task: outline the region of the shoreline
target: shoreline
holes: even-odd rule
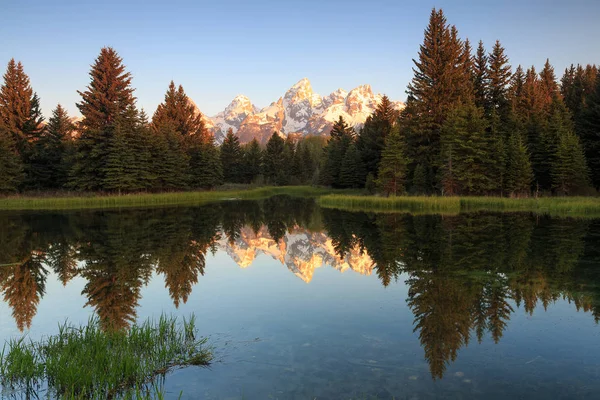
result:
[[[326,208],[333,208],[351,211],[382,212],[404,212],[422,214],[442,214],[455,215],[460,213],[484,211],[501,212],[530,212],[555,216],[572,217],[600,218],[600,197],[550,197],[528,198],[478,197],[409,196],[388,197],[368,196],[361,196],[329,194],[319,197],[318,201],[320,206]]]
[[[307,186],[265,186],[242,188],[223,188],[218,190],[157,193],[139,193],[118,195],[112,194],[91,194],[76,195],[56,193],[45,196],[19,195],[0,198],[0,211],[102,209],[199,205],[220,201],[245,200],[257,200],[279,195],[287,195],[295,197],[314,197],[321,207],[354,211],[377,212],[406,212],[418,214],[445,214],[452,215],[464,212],[491,211],[502,212],[530,212],[560,216],[600,218],[600,197],[550,197],[528,198],[478,197],[410,196],[385,197],[358,194],[344,190]]]

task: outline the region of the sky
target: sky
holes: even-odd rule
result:
[[[35,91],[40,95],[43,113],[48,117],[56,104],[61,103],[73,115],[79,115],[75,104],[80,100],[77,90],[84,90],[89,81],[89,69],[103,46],[111,46],[119,53],[132,76],[138,103],[151,115],[162,99],[170,81],[181,84],[203,113],[211,116],[223,110],[237,94],[244,94],[261,109],[282,96],[286,90],[302,78],[308,77],[316,94],[326,95],[339,88],[349,90],[362,84],[370,84],[375,92],[384,93],[394,100],[404,100],[406,87],[413,75],[412,69],[432,7],[443,8],[449,23],[457,26],[461,38],[470,38],[473,43],[483,40],[489,50],[497,38],[506,49],[512,65],[542,66],[548,57],[560,76],[570,63],[600,63],[600,0],[497,0],[493,1],[425,0],[402,1],[398,0],[330,0],[180,1],[94,1],[0,0],[0,69],[4,70],[11,57],[21,61]]]

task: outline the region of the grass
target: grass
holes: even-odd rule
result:
[[[100,208],[150,207],[155,206],[193,205],[231,199],[259,199],[281,194],[293,196],[317,196],[327,193],[331,193],[331,190],[307,186],[289,186],[287,187],[267,187],[206,191],[179,192],[165,193],[143,193],[120,195],[106,195],[94,194],[67,196],[21,196],[17,195],[8,197],[0,198],[0,210],[46,210]]]
[[[157,321],[147,321],[140,325],[135,325],[125,332],[107,332],[101,329],[98,319],[92,319],[86,326],[75,327],[66,323],[59,327],[59,333],[38,342],[28,341],[24,338],[10,340],[5,345],[0,356],[0,383],[6,388],[20,389],[27,393],[35,393],[46,388],[53,397],[64,399],[90,398],[99,399],[124,398],[162,398],[161,390],[155,379],[174,369],[192,365],[207,366],[213,358],[212,352],[206,345],[206,338],[196,338],[195,318],[179,323],[176,318],[163,316]]]
[[[322,207],[335,208],[358,211],[393,212],[455,214],[462,212],[487,211],[512,212],[531,212],[559,216],[586,217],[600,217],[600,197],[552,197],[530,198],[472,197],[408,196],[389,197],[367,196],[358,196],[331,194],[319,197],[319,203]]]

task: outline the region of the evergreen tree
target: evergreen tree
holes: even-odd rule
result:
[[[413,171],[412,184],[412,192],[415,194],[424,194],[428,193],[429,187],[429,183],[427,178],[428,176],[426,169],[422,164],[417,164]]]
[[[508,88],[511,78],[511,67],[508,63],[508,58],[505,54],[504,49],[497,40],[489,57],[489,62],[487,75],[489,82],[489,111],[494,110],[499,113],[501,118],[504,118],[508,107],[508,98],[507,94]]]
[[[510,195],[520,197],[529,195],[531,188],[531,184],[533,177],[529,155],[526,147],[523,142],[522,135],[514,131],[509,140],[507,155],[506,189]]]
[[[349,146],[353,143],[355,134],[353,129],[349,127],[341,115],[338,120],[334,125],[330,134],[330,139],[323,151],[325,160],[321,177],[321,183],[327,186],[341,187],[340,175],[341,169],[345,154]]]
[[[295,145],[294,141],[291,136],[287,136],[284,142],[284,148],[282,156],[282,162],[283,167],[280,172],[277,176],[277,184],[281,185],[298,184],[298,177],[300,173],[298,166],[295,162]]]
[[[183,143],[183,137],[177,132],[171,124],[166,123],[161,125],[157,131],[153,129],[151,134],[154,145],[151,148],[151,155],[153,162],[152,169],[157,177],[156,188],[162,190],[182,190],[188,188],[189,176],[189,157],[184,148]]]
[[[595,88],[585,97],[585,103],[580,112],[577,121],[577,131],[583,144],[592,182],[596,188],[600,188],[600,75],[597,76]]]
[[[21,160],[14,145],[12,133],[0,122],[0,193],[16,192],[23,179],[23,168]]]
[[[365,176],[365,170],[360,155],[357,150],[356,146],[353,142],[345,152],[340,169],[339,186],[347,188],[359,188],[364,186]]]
[[[552,174],[553,186],[557,193],[563,195],[577,194],[585,191],[589,184],[587,167],[584,152],[578,137],[570,130],[565,132],[560,136],[555,158],[552,167]]]
[[[489,89],[488,82],[489,81],[488,74],[488,57],[485,50],[483,42],[480,40],[473,63],[473,77],[474,99],[476,106],[483,108],[487,108],[488,94]]]
[[[296,153],[296,162],[300,180],[302,184],[311,183],[315,169],[315,161],[312,155],[311,150],[304,140],[299,143]]]
[[[35,158],[35,171],[38,173],[36,179],[38,187],[49,189],[58,189],[62,188],[66,185],[71,164],[73,145],[72,135],[75,128],[65,109],[59,103],[54,110],[43,134],[36,143]]]
[[[147,125],[134,106],[130,106],[125,115],[116,119],[115,128],[109,147],[109,152],[105,168],[106,174],[104,186],[106,190],[129,191],[136,191],[152,189],[156,185],[157,175],[152,169],[153,165],[152,159],[151,138]]]
[[[511,104],[511,109],[513,116],[517,118],[519,121],[524,122],[525,117],[523,115],[523,111],[527,108],[526,103],[526,99],[524,91],[525,79],[525,74],[521,65],[519,65],[515,71],[511,80],[509,88],[508,93],[509,100]]]
[[[118,119],[127,118],[128,109],[135,106],[134,90],[131,86],[131,74],[125,71],[125,67],[115,50],[109,47],[101,48],[100,53],[92,66],[90,73],[91,81],[84,92],[78,92],[83,99],[77,105],[83,117],[80,123],[81,136],[77,143],[77,151],[70,181],[71,186],[77,189],[86,191],[103,190],[106,177],[106,168],[110,147],[115,145],[112,136],[116,130],[115,125]]]
[[[223,183],[223,173],[219,149],[215,146],[213,138],[206,135],[196,134],[191,137],[188,146],[188,152],[190,156],[190,186],[194,188],[211,189]]]
[[[10,133],[19,155],[27,152],[29,145],[27,134],[27,128],[31,126],[32,110],[32,101],[34,94],[30,84],[29,78],[25,73],[22,63],[11,59],[7,65],[7,69],[3,77],[4,81],[0,89],[0,121]]]
[[[241,183],[243,179],[242,162],[243,153],[237,135],[236,137],[231,128],[229,128],[225,138],[221,146],[220,154],[223,171],[224,182]]]
[[[172,80],[165,95],[165,100],[157,108],[152,119],[152,124],[155,129],[159,128],[161,124],[166,123],[172,124],[175,130],[185,137],[190,137],[197,134],[201,135],[203,140],[206,140],[209,134],[206,129],[203,119],[203,115],[199,112],[193,102],[189,99],[181,85],[176,88],[175,84]]]
[[[172,80],[163,101],[157,108],[152,119],[152,128],[157,132],[175,130],[182,138],[181,144],[187,155],[189,163],[188,170],[189,186],[193,188],[201,188],[210,189],[223,183],[223,169],[221,163],[220,154],[214,143],[214,139],[206,127],[202,115],[188,97],[180,84],[177,90]]]
[[[266,149],[264,154],[263,163],[263,174],[268,184],[276,184],[283,171],[284,165],[283,152],[284,154],[285,143],[284,139],[276,132],[274,132],[267,143]]]
[[[451,195],[464,194],[486,194],[494,184],[486,173],[486,163],[489,157],[488,144],[485,135],[485,121],[480,111],[476,106],[467,104],[455,110],[444,124],[443,131],[442,153],[443,155],[442,176],[441,180],[445,194]]]
[[[546,110],[549,111],[552,104],[559,96],[560,94],[554,69],[547,58],[544,67],[540,73],[540,81],[539,79],[540,87],[541,101]]]
[[[405,149],[406,145],[398,127],[394,127],[387,137],[381,160],[379,167],[378,180],[379,185],[387,195],[392,194],[395,196],[404,192],[408,166],[410,160],[406,157],[406,153]]]
[[[262,167],[262,151],[258,142],[255,137],[254,139],[244,147],[243,166],[244,181],[247,183],[253,183],[261,173]]]
[[[370,173],[377,177],[379,163],[381,159],[381,154],[384,148],[385,142],[385,138],[388,136],[398,117],[398,113],[394,110],[393,105],[387,96],[384,95],[373,114],[368,118],[359,132],[356,145],[359,152],[367,174]]]
[[[408,155],[413,161],[413,168],[420,164],[426,167],[428,192],[438,188],[438,169],[441,164],[441,128],[448,115],[459,102],[472,100],[472,75],[466,73],[464,66],[464,45],[458,36],[456,28],[448,25],[442,10],[432,9],[429,24],[425,32],[424,42],[420,47],[418,60],[414,60],[414,76],[407,90],[408,98],[406,107],[401,118],[403,131],[407,133]]]
[[[509,121],[508,114],[502,119],[498,108],[491,108],[487,119],[488,125],[486,129],[487,150],[488,156],[485,161],[485,174],[490,180],[490,185],[489,189],[502,195],[505,184],[506,150],[506,140]]]

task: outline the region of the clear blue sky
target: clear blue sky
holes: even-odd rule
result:
[[[443,8],[450,23],[455,24],[463,38],[467,37],[475,43],[482,38],[489,49],[496,39],[501,40],[514,67],[518,64],[541,66],[549,57],[559,76],[569,63],[600,63],[600,0],[571,0],[419,1],[380,0],[226,1],[97,1],[0,0],[0,60],[2,71],[11,56],[23,62],[34,89],[40,95],[45,116],[59,102],[76,115],[77,90],[83,90],[89,81],[89,68],[102,46],[112,46],[119,52],[134,78],[133,83],[139,103],[150,115],[162,99],[170,79],[183,86],[205,114],[212,115],[220,111],[238,94],[246,94],[258,107],[264,107],[284,94],[287,89],[302,77],[309,78],[315,92],[325,95],[340,87],[349,90],[361,84],[370,83],[375,91],[388,94],[391,98],[404,100],[406,86],[412,76],[412,60],[416,55],[432,7]]]

